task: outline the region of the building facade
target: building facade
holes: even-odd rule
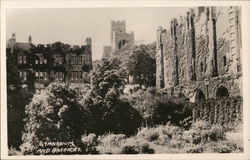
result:
[[[126,25],[125,20],[121,20],[123,21],[111,21],[111,34],[110,39],[111,45],[109,46],[104,46],[103,49],[103,57],[106,58],[110,57],[114,52],[121,49],[125,44],[130,43],[134,44],[134,32],[127,33],[126,30]]]
[[[43,44],[34,45],[32,42],[31,35],[29,38],[29,42],[26,43],[16,42],[15,34],[13,34],[11,39],[7,40],[7,48],[6,53],[7,59],[9,54],[12,54],[15,59],[20,78],[23,84],[27,84],[30,90],[38,91],[42,89],[52,82],[64,82],[77,87],[83,83],[88,83],[90,80],[89,73],[92,68],[92,59],[91,42],[91,38],[86,38],[86,45],[78,46],[76,45],[72,46],[58,42],[51,44],[41,45]]]
[[[209,98],[218,98],[226,96],[242,96],[242,73],[241,56],[242,52],[241,39],[241,7],[198,7],[189,9],[184,17],[180,17],[178,21],[175,17],[171,21],[169,29],[166,30],[161,27],[157,30],[157,38],[156,61],[157,65],[156,76],[156,85],[159,90],[163,90],[166,94],[174,96],[183,96],[193,101]]]

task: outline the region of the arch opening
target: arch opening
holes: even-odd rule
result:
[[[205,96],[202,90],[198,89],[196,92],[195,101],[200,101],[205,99]]]
[[[216,98],[229,97],[229,94],[227,88],[226,88],[223,86],[222,86],[218,88],[216,92]]]

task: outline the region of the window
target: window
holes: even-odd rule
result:
[[[40,72],[40,77],[43,77],[43,72]]]
[[[71,81],[75,80],[74,79],[74,72],[71,72]]]
[[[203,72],[203,64],[204,63],[200,62],[200,72]]]
[[[23,78],[26,82],[27,78],[27,74],[25,70],[23,73]]]
[[[44,64],[47,64],[47,60],[48,59],[44,58]]]
[[[47,81],[48,80],[48,76],[47,72],[44,72],[44,80]]]
[[[35,64],[38,64],[38,59],[36,59],[35,62]]]
[[[71,63],[73,66],[74,62],[74,56],[71,56]]]
[[[76,70],[75,75],[75,79],[77,82],[78,78],[78,72]]]
[[[56,73],[55,76],[55,80],[58,81],[58,73]]]
[[[78,57],[76,56],[74,57],[75,61],[75,65],[79,64],[78,63]]]
[[[26,64],[27,63],[26,60],[26,56],[24,54],[23,59],[23,63]]]
[[[39,77],[39,72],[35,72],[35,76],[38,77]]]
[[[62,64],[62,57],[58,57],[59,59],[59,64]]]
[[[227,59],[226,61],[226,56],[223,56],[223,63],[225,67],[226,65],[227,61],[226,63]]]
[[[60,81],[63,81],[63,73],[61,72],[59,72],[59,77]]]
[[[79,80],[83,79],[82,78],[82,74],[80,70],[78,73]]]
[[[22,64],[22,55],[20,55],[19,58],[19,64]]]
[[[79,65],[83,64],[82,63],[82,56],[79,56]]]
[[[23,76],[23,72],[21,71],[19,71],[19,77],[22,78]]]
[[[43,64],[43,57],[39,57],[40,64]]]

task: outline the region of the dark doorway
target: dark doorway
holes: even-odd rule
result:
[[[225,97],[229,97],[229,95],[228,90],[224,87],[222,86],[218,88],[216,94],[217,99],[218,98]]]
[[[203,90],[198,89],[196,92],[195,101],[200,101],[205,99],[205,96],[203,92],[201,91]]]

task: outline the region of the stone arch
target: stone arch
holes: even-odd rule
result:
[[[201,89],[197,89],[195,93],[196,93],[195,96],[195,101],[200,101],[205,99],[205,95]]]
[[[190,102],[199,102],[197,101],[205,100],[205,96],[204,92],[200,89],[198,89],[200,88],[196,89],[193,93],[192,97],[190,98]]]
[[[227,88],[222,85],[223,86],[218,87],[216,91],[216,98],[229,97],[229,93]]]

